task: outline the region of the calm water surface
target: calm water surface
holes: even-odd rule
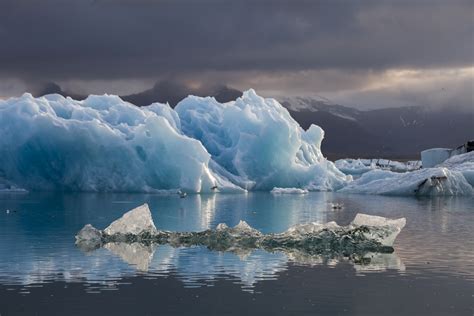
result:
[[[414,198],[312,193],[302,196],[285,195],[275,196],[265,193],[226,195],[195,195],[186,197],[133,194],[0,194],[0,315],[27,314],[53,315],[89,314],[208,315],[244,314],[323,315],[384,315],[474,315],[474,198]],[[214,252],[202,247],[176,248],[169,246],[148,247],[140,245],[113,245],[91,252],[83,252],[74,245],[74,234],[88,222],[101,229],[126,211],[145,202],[149,203],[157,228],[175,231],[196,231],[212,228],[222,222],[232,226],[243,220],[263,232],[281,232],[298,223],[335,221],[342,225],[348,224],[358,212],[397,218],[407,217],[407,225],[396,241],[394,254],[370,255],[366,261],[357,263],[344,259],[330,259],[264,251],[226,253]],[[344,202],[344,209],[335,211],[328,206],[330,202]]]

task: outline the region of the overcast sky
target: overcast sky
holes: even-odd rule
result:
[[[240,89],[254,88],[265,96],[309,95],[320,94],[336,102],[361,108],[407,105],[442,105],[474,108],[474,1],[305,1],[161,0],[0,0],[0,96],[7,97],[38,89],[46,82],[56,82],[67,90],[83,93],[103,93],[128,94],[147,89],[160,80],[178,81],[197,87],[224,83]]]

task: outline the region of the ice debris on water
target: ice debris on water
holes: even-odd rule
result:
[[[302,194],[307,194],[309,191],[305,189],[295,188],[282,188],[274,187],[270,192],[277,195],[280,194],[297,194],[295,195]]]
[[[235,227],[229,227],[223,223],[217,225],[216,229],[211,229],[199,232],[173,232],[157,230],[153,222],[148,205],[144,204],[128,212],[105,229],[100,231],[88,224],[76,235],[76,244],[86,250],[96,248],[111,243],[169,244],[176,247],[205,246],[212,250],[225,251],[242,251],[246,249],[261,249],[269,251],[299,251],[303,253],[321,255],[329,255],[336,254],[347,256],[369,252],[377,252],[388,253],[392,252],[395,239],[407,222],[405,218],[393,219],[363,214],[358,214],[348,226],[340,226],[333,221],[325,224],[315,223],[299,224],[282,233],[264,234],[248,225],[245,221],[240,221]]]
[[[148,204],[144,204],[133,209],[126,213],[120,218],[111,223],[104,231],[104,234],[109,236],[121,234],[122,235],[130,234],[137,235],[144,233],[154,234],[157,230],[155,226],[149,209]]]

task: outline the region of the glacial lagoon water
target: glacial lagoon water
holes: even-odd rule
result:
[[[144,194],[33,193],[23,194],[1,193],[0,198],[0,315],[39,314],[50,315],[99,314],[226,315],[267,314],[298,315],[331,314],[352,315],[473,315],[474,308],[474,197],[438,197],[426,198],[373,196],[329,193],[311,193],[303,195],[274,195],[266,193],[190,195],[186,197]],[[370,255],[363,260],[332,259],[276,252],[255,251],[215,252],[202,247],[174,248],[170,245],[153,246],[117,244],[89,252],[76,248],[73,237],[87,222],[102,229],[126,211],[145,202],[149,204],[157,229],[176,231],[197,231],[215,227],[219,222],[232,226],[243,220],[264,233],[281,232],[298,223],[335,221],[342,225],[348,224],[358,212],[395,218],[407,217],[407,225],[397,238],[394,254]],[[329,205],[334,202],[345,204],[342,210],[333,210]]]

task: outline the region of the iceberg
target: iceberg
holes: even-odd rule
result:
[[[157,230],[152,219],[148,205],[146,203],[126,213],[120,218],[113,222],[104,230],[104,234],[109,235],[116,235],[123,234],[121,235],[133,234],[137,235],[147,233],[152,234],[156,232]]]
[[[449,196],[456,195],[471,195],[474,193],[473,188],[467,181],[462,172],[442,167],[430,168],[404,173],[399,173],[383,170],[374,170],[366,173],[337,192],[344,193],[372,194],[391,195],[403,195],[434,196],[445,195]]]
[[[8,179],[27,189],[35,190],[152,192],[161,189],[180,189],[192,192],[212,192],[211,188],[217,186],[222,190],[238,188],[216,176],[208,167],[210,156],[200,142],[183,135],[179,129],[179,118],[169,106],[156,103],[144,108],[139,108],[122,100],[116,96],[90,96],[83,101],[77,101],[57,95],[34,98],[28,93],[18,98],[14,98],[0,102],[0,172]]]
[[[320,127],[313,125],[305,132],[283,106],[275,100],[270,98],[265,99],[257,95],[251,88],[235,101],[224,103],[219,103],[213,98],[206,98],[190,96],[179,103],[175,109],[180,118],[183,133],[192,138],[199,140],[211,155],[213,160],[227,172],[229,179],[236,178],[253,186],[246,189],[263,190],[270,190],[275,187],[294,187],[312,190],[334,190],[343,186],[350,178],[339,171],[333,163],[325,159],[321,153],[320,146],[324,136],[324,132]]]
[[[388,170],[396,172],[407,172],[416,170],[420,169],[421,165],[421,161],[413,161],[401,162],[392,160],[384,159],[352,159],[348,158],[346,159],[340,159],[335,161],[336,167],[344,173],[350,175],[358,176],[367,172],[377,169]]]
[[[55,94],[34,98],[31,94],[0,101],[0,175],[28,190],[48,191],[55,190],[65,191],[162,192],[166,190],[179,190],[190,193],[243,192],[247,190],[270,190],[274,187],[295,187],[313,190],[336,190],[351,179],[338,170],[334,164],[323,157],[319,148],[325,132],[314,124],[306,132],[293,120],[286,109],[274,99],[262,99],[253,90],[249,90],[240,98],[230,103],[219,103],[213,98],[200,98],[191,96],[179,103],[174,111],[168,104],[154,103],[148,106],[137,107],[112,95],[90,96],[81,102]]]
[[[210,229],[199,232],[172,232],[156,230],[148,207],[146,204],[129,211],[105,229],[101,231],[88,224],[76,235],[76,244],[83,249],[94,249],[110,243],[118,243],[169,244],[175,247],[181,247],[204,246],[212,250],[238,252],[255,249],[260,249],[271,252],[276,251],[298,251],[309,255],[340,256],[361,255],[367,252],[374,252],[389,253],[393,252],[393,242],[407,222],[404,218],[392,220],[383,217],[360,214],[347,226],[339,226],[335,221],[324,224],[316,223],[300,224],[292,227],[282,233],[264,234],[251,227],[246,222],[240,221],[235,227],[229,227],[224,223],[217,225],[216,229]]]

